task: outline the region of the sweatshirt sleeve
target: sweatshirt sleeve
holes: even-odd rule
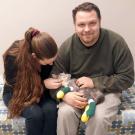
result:
[[[14,85],[15,81],[15,77],[16,77],[17,70],[15,62],[15,57],[14,56],[10,56],[8,55],[5,60],[4,68],[5,72],[5,76],[6,82],[10,85]]]
[[[5,77],[5,81],[3,93],[3,99],[5,104],[8,105],[9,101],[12,97],[14,84],[15,84],[15,78],[17,70],[16,66],[15,65],[15,57],[11,56],[7,56],[5,60],[4,67]]]
[[[55,74],[58,75],[60,73],[65,72],[63,73],[68,73],[69,71],[69,60],[68,53],[68,49],[67,45],[69,44],[63,43],[59,49],[59,51],[57,57],[55,61],[52,69],[51,74]],[[52,97],[52,98],[56,99],[56,96],[57,90],[50,90],[50,94]]]
[[[113,74],[109,76],[106,75],[95,77],[92,78],[93,82],[95,87],[103,91],[112,92],[122,92],[120,91],[125,90],[131,86],[134,82],[134,64],[132,55],[124,39],[121,39],[113,48],[112,54],[113,56],[113,64],[114,74]]]

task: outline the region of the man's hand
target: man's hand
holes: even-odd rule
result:
[[[63,101],[72,106],[80,109],[84,108],[88,103],[87,104],[87,99],[82,96],[84,96],[83,93],[75,92],[70,92],[68,93],[64,96]]]
[[[81,78],[77,79],[76,84],[81,88],[94,88],[94,85],[92,79],[88,77],[79,77]]]
[[[62,81],[58,79],[50,78],[46,79],[45,78],[44,83],[45,87],[49,89],[57,89],[62,85]]]

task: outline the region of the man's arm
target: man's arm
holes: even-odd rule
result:
[[[93,81],[95,87],[104,91],[111,92],[116,92],[124,90],[130,87],[134,82],[134,65],[133,58],[129,49],[125,41],[123,40],[120,41],[115,45],[112,52],[113,58],[113,64],[114,74],[113,74],[109,76],[99,76],[91,78]]]

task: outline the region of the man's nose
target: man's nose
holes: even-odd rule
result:
[[[86,31],[90,31],[90,26],[86,25],[84,29]]]

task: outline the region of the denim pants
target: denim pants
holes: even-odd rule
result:
[[[48,93],[44,93],[46,94],[41,98],[41,100],[39,104],[34,104],[30,106],[25,108],[22,113],[21,116],[25,118],[26,120],[26,134],[29,135],[56,135],[57,119],[57,107],[56,102],[52,99]],[[6,93],[4,94],[3,95],[3,99],[6,105],[8,105],[8,103],[11,98],[12,94],[10,93]]]

